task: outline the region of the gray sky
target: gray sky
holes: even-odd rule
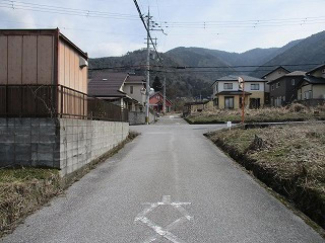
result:
[[[226,0],[138,0],[142,12],[146,14],[149,6],[155,21],[162,25],[168,35],[164,35],[160,32],[153,32],[153,36],[158,38],[158,51],[164,52],[179,46],[191,46],[222,50],[233,52],[243,52],[255,48],[281,47],[292,40],[303,38],[324,30],[325,18],[325,0],[248,0],[242,1]],[[16,1],[0,0],[0,28],[60,28],[62,32],[85,51],[89,53],[90,57],[117,56],[145,47],[146,32],[138,16],[133,0],[22,0]]]

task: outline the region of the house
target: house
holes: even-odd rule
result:
[[[163,112],[163,110],[164,96],[160,93],[162,92],[154,92],[156,93],[151,94],[149,98],[149,103],[151,108],[157,112]],[[170,112],[171,110],[172,102],[170,101],[166,98],[166,112]]]
[[[270,96],[271,106],[281,106],[286,105],[292,102],[297,99],[297,87],[304,77],[306,73],[307,72],[298,71],[294,71],[276,79],[268,82],[268,85],[270,85]]]
[[[270,103],[270,86],[268,83],[285,75],[291,72],[281,66],[280,66],[278,67],[264,75],[262,78],[263,79],[267,81],[265,84],[265,104],[269,105]]]
[[[215,81],[212,85],[213,89],[214,105],[221,109],[237,109],[241,107],[241,102],[243,95],[243,91],[240,90],[238,80],[239,76],[234,75],[230,75],[221,78]],[[259,108],[265,105],[265,93],[264,91],[266,80],[261,79],[244,75],[241,75],[245,82],[245,91],[244,89],[245,105],[251,108]]]
[[[205,110],[212,109],[213,107],[213,102],[209,100],[204,100],[206,101],[189,102],[185,103],[183,109],[183,115],[186,116],[193,114],[191,113],[201,112]]]
[[[38,100],[43,99],[47,99],[56,103],[49,105],[53,117],[53,113],[69,114],[71,116],[83,116],[86,110],[79,106],[80,93],[87,94],[88,59],[88,55],[84,52],[65,36],[57,29],[17,30],[0,30],[0,85],[10,85],[10,96],[6,102],[11,104],[9,108],[6,112],[12,115],[23,116],[32,115],[36,116],[45,115],[46,111],[41,105],[35,105],[34,96],[39,94]],[[69,99],[64,99],[65,95],[69,95]],[[53,89],[57,90],[57,94],[51,91]],[[41,84],[43,88],[38,88]],[[17,97],[23,98],[18,100]]]
[[[313,105],[324,104],[325,98],[325,64],[323,64],[308,72],[306,74],[298,85],[297,88],[297,95],[298,101],[307,105]]]
[[[136,110],[138,110],[142,111],[145,103],[145,98],[146,82],[146,78],[143,76],[129,73],[129,74],[122,87],[122,90],[130,97],[138,101]]]
[[[117,105],[130,111],[142,111],[143,109],[144,92],[143,91],[144,85],[142,76],[135,76],[125,73],[121,73],[101,71],[91,72],[90,77],[91,77],[88,83],[89,94],[95,97],[112,103]]]

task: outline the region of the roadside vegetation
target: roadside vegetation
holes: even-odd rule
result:
[[[105,161],[123,148],[126,143],[130,142],[140,134],[131,130],[126,140],[97,159],[68,175],[64,177],[61,176],[59,169],[21,167],[11,168],[0,168],[0,237],[1,237],[10,232],[27,216],[48,202],[54,197],[61,193],[72,184],[77,181],[99,164]]]
[[[253,172],[255,176],[279,193],[285,196],[297,206],[297,207],[325,229],[325,128],[325,124],[313,123],[307,125],[283,126],[276,126],[265,128],[244,129],[240,128],[219,131],[207,134],[211,140],[225,151],[238,162]]]
[[[295,121],[318,120],[325,120],[325,105],[311,108],[300,104],[295,103],[285,107],[275,108],[248,109],[245,110],[245,123],[262,122],[272,122]],[[205,124],[220,123],[224,123],[228,121],[237,122],[241,122],[241,110],[224,110],[215,109],[211,110],[205,111],[198,113],[193,114],[185,118],[190,124]]]
[[[42,205],[46,203],[54,196],[60,193],[61,189],[59,171],[54,169],[26,168],[9,168],[7,169],[0,169],[0,236],[9,231],[17,224],[20,218],[29,214]]]

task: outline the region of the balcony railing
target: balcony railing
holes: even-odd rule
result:
[[[128,122],[128,110],[121,107],[97,98],[89,96],[86,94],[76,90],[60,85],[0,85],[0,117],[48,117],[88,119],[114,121]]]

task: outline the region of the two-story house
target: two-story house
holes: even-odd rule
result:
[[[298,71],[294,71],[276,79],[268,82],[268,85],[270,85],[270,96],[271,106],[275,106],[277,107],[289,104],[290,103],[297,99],[297,87],[304,77],[306,73],[307,72]]]
[[[297,96],[298,100],[304,100],[309,101],[309,104],[319,104],[324,103],[325,95],[325,64],[323,64],[308,72],[306,74],[302,80],[298,85],[297,90]]]
[[[137,76],[125,73],[110,72],[105,70],[98,70],[90,73],[90,79],[88,83],[88,89],[90,95],[118,105],[131,111],[143,111],[143,106],[145,93],[144,86],[144,76]]]
[[[278,67],[264,75],[262,78],[263,79],[267,81],[265,84],[265,104],[269,105],[271,103],[270,98],[270,86],[268,83],[281,77],[291,72],[281,66],[280,66]]]
[[[135,100],[139,102],[135,104],[135,106],[134,110],[139,111],[143,111],[143,109],[145,101],[145,94],[146,78],[143,76],[136,75],[132,73],[129,73],[126,79],[121,88],[128,96],[133,98]]]
[[[212,84],[213,90],[214,104],[220,109],[236,109],[240,108],[242,103],[243,91],[240,90],[238,80],[239,76],[235,75],[230,75],[221,78],[217,80]],[[251,108],[259,108],[265,105],[265,86],[266,80],[261,79],[244,75],[241,75],[245,82],[244,94],[245,96],[245,105]]]

